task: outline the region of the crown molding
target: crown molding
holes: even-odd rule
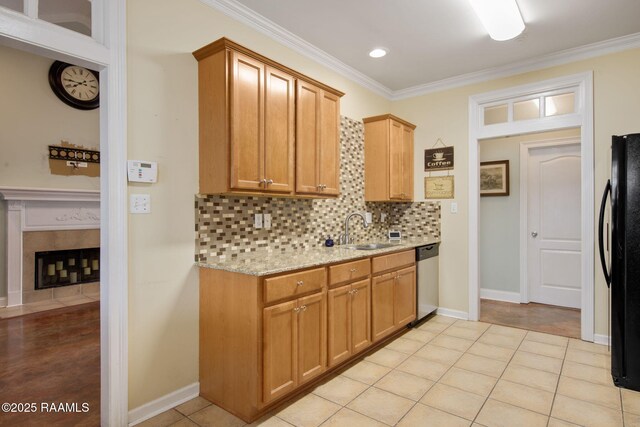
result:
[[[537,57],[517,62],[503,66],[466,74],[408,88],[394,91],[390,100],[400,100],[444,90],[519,74],[569,63],[626,50],[640,47],[640,32],[629,35],[612,39]]]
[[[391,100],[393,91],[380,83],[348,65],[322,50],[240,3],[234,0],[200,0],[201,2],[214,8],[226,15],[241,22],[299,53],[325,66],[343,76],[355,82],[377,94]]]
[[[640,33],[633,34],[541,56],[536,57],[502,66],[474,72],[394,91],[322,50],[240,3],[235,0],[199,0],[203,3],[240,22],[266,35],[272,39],[311,59],[381,96],[393,101],[405,99],[444,90],[551,67],[634,48],[640,47]]]

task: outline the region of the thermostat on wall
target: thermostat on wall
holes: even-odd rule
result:
[[[401,232],[399,231],[390,230],[388,233],[389,239],[390,240],[401,240]]]
[[[153,183],[157,182],[157,162],[145,161],[129,160],[127,161],[128,171],[128,182],[136,182]]]

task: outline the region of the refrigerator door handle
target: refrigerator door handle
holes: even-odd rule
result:
[[[610,180],[608,180],[603,194],[600,208],[598,228],[598,238],[600,258],[601,263],[607,287],[610,287],[611,281],[611,275],[606,263],[603,237],[604,227],[604,218],[607,198],[611,195],[611,184]]]

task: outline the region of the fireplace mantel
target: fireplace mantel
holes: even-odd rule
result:
[[[94,229],[100,229],[100,192],[96,190],[79,190],[0,187],[0,195],[7,203],[7,281],[8,285],[7,296],[7,306],[22,305],[22,271],[23,233],[31,231]]]

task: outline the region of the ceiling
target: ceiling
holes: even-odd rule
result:
[[[518,38],[503,43],[491,40],[467,0],[224,0],[226,4],[239,3],[321,50],[378,83],[385,92],[391,93],[456,77],[543,57],[562,51],[637,33],[636,41],[640,40],[640,0],[517,0],[527,28]],[[382,59],[371,59],[367,53],[375,47],[385,47],[390,53]]]

